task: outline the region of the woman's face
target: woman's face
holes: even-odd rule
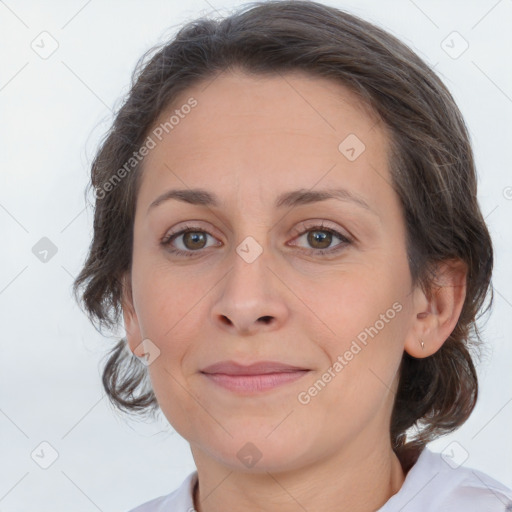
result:
[[[152,133],[136,207],[131,283],[133,301],[123,309],[130,348],[139,355],[145,352],[152,385],[161,409],[175,429],[191,443],[193,454],[232,468],[262,470],[292,469],[349,449],[362,456],[375,448],[375,443],[389,443],[389,422],[403,349],[413,339],[413,321],[422,295],[412,290],[405,245],[405,228],[398,197],[392,188],[388,164],[388,136],[381,123],[364,109],[352,92],[330,81],[294,73],[270,78],[227,72],[216,79],[187,90],[175,104],[161,116]],[[233,369],[226,366],[206,375],[203,370],[217,363],[230,362],[245,366],[266,361],[278,363],[273,375],[236,376]],[[251,371],[255,375],[272,370],[269,366]]]

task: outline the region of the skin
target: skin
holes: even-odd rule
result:
[[[341,84],[298,73],[265,78],[234,71],[187,90],[154,126],[165,120],[192,96],[199,104],[146,155],[134,222],[133,266],[125,281],[124,318],[130,349],[139,356],[145,351],[142,339],[149,339],[161,352],[147,368],[159,405],[173,427],[189,442],[200,480],[194,498],[198,512],[241,510],[375,511],[401,488],[405,475],[389,441],[389,423],[403,350],[415,357],[427,357],[438,350],[456,325],[465,298],[465,268],[456,262],[440,265],[440,282],[430,299],[412,283],[406,255],[404,218],[388,169],[389,134],[380,120]],[[267,359],[311,369],[302,379],[256,395],[244,396],[218,387],[199,373],[203,367],[226,359],[246,364]],[[307,405],[299,403],[297,394],[308,390],[366,328],[371,326],[397,302],[402,308]],[[273,202],[280,193],[298,189],[315,190],[342,187],[365,199],[372,212],[349,201],[330,200],[276,210]],[[218,195],[221,205],[206,207],[170,199],[147,211],[150,204],[166,190],[198,187]],[[186,224],[203,233],[202,245],[182,235],[173,240],[173,247],[195,253],[190,257],[173,255],[161,242],[166,236],[184,229]],[[330,244],[307,239],[320,222],[354,240],[347,245],[334,235]],[[352,162],[337,147],[350,134],[356,134],[367,149]],[[250,264],[235,250],[250,235],[264,251]],[[262,454],[255,466],[247,467],[236,455],[249,442]],[[318,254],[319,248],[342,248],[326,257]]]

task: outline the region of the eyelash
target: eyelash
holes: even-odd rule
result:
[[[312,226],[302,231],[295,229],[294,232],[297,238],[311,231],[320,231],[327,232],[332,234],[341,240],[341,242],[333,248],[327,249],[316,249],[304,250],[309,254],[324,256],[334,254],[342,250],[345,246],[353,243],[352,239],[331,228],[329,228],[322,224],[318,225]],[[170,243],[183,234],[190,232],[206,233],[213,238],[214,236],[206,230],[202,228],[191,226],[185,226],[185,229],[178,232],[167,235],[162,239],[161,244],[170,252],[178,256],[183,256],[190,257],[195,255],[202,250],[192,251],[184,251],[180,249],[173,248]]]

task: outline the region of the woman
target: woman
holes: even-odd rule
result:
[[[425,447],[428,442],[461,426],[473,411],[479,386],[469,347],[481,341],[475,322],[489,291],[493,260],[492,243],[478,204],[472,151],[463,119],[449,92],[430,68],[402,43],[377,27],[341,11],[317,3],[292,0],[254,4],[220,21],[201,19],[190,23],[137,70],[130,93],[92,165],[92,182],[96,195],[94,237],[87,260],[74,286],[91,318],[111,327],[123,317],[127,335],[114,347],[102,379],[113,404],[127,411],[152,411],[159,407],[176,431],[189,442],[197,468],[175,492],[137,507],[134,511],[306,510],[369,511],[505,510],[512,502],[512,491],[483,473],[458,466],[448,453],[439,456]]]

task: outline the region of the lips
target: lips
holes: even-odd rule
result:
[[[278,362],[266,361],[257,362],[250,365],[242,365],[233,361],[223,361],[204,368],[201,372],[209,381],[233,393],[245,395],[251,395],[273,390],[280,387],[294,382],[301,378],[311,370]]]
[[[267,361],[257,362],[250,365],[242,365],[233,361],[223,361],[209,366],[202,370],[203,373],[212,374],[219,374],[243,376],[263,375],[264,374],[293,372],[302,371],[307,371],[307,368],[299,367],[277,362]]]

